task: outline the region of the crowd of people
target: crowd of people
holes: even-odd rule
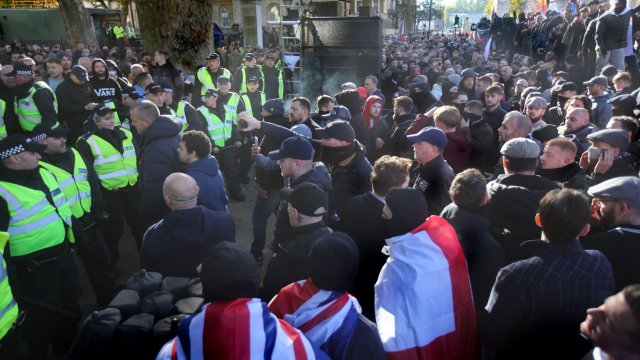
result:
[[[142,270],[169,278],[200,278],[202,306],[173,327],[174,338],[156,350],[158,359],[222,358],[441,359],[634,359],[640,357],[640,270],[634,265],[640,232],[639,66],[624,49],[633,45],[632,31],[637,19],[623,0],[616,0],[611,9],[592,0],[581,9],[569,3],[559,16],[552,11],[534,16],[535,47],[518,38],[532,31],[525,15],[518,21],[513,45],[496,31],[493,51],[481,52],[484,44],[467,35],[385,37],[380,74],[345,82],[336,94],[318,94],[314,101],[298,95],[285,105],[282,58],[278,50],[219,48],[198,69],[178,69],[165,49],[137,55],[130,49],[122,62],[116,50],[99,52],[79,44],[74,53],[54,47],[39,63],[33,57],[43,49],[14,43],[4,50],[0,79],[0,234],[5,262],[0,271],[0,358],[43,359],[51,352],[64,355],[74,341],[82,315],[78,301],[81,291],[75,253],[87,273],[99,309],[114,309],[122,298],[117,276],[120,243],[128,226],[139,250]],[[251,219],[253,236],[249,250],[239,247],[234,216],[228,209],[229,200],[243,202],[249,182],[257,186]],[[570,26],[575,42],[595,41],[593,46],[548,47],[559,26]],[[273,237],[267,231],[269,220],[275,221]],[[79,359],[77,338],[72,352]]]

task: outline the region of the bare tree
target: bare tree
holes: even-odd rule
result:
[[[71,44],[74,44],[78,42],[97,44],[96,34],[93,28],[91,19],[83,5],[83,0],[58,0],[59,5],[64,19]]]
[[[194,69],[212,51],[213,43],[213,0],[138,0],[136,3],[142,38],[145,49],[152,51],[163,48],[170,51],[172,63],[181,65],[185,69]]]

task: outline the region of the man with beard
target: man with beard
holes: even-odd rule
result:
[[[312,138],[316,139],[316,130],[321,127],[314,121],[310,117],[311,107],[311,103],[307,98],[303,97],[297,97],[292,100],[289,111],[289,120],[292,126],[300,124],[303,124],[310,128],[312,134]]]
[[[393,118],[394,124],[392,128],[389,149],[390,154],[411,159],[411,144],[407,139],[406,132],[409,127],[415,118],[411,111],[413,107],[413,103],[412,99],[406,96],[402,96],[394,99]]]
[[[469,100],[480,100],[476,92],[476,78],[478,75],[472,68],[468,68],[463,70],[460,74],[461,79],[460,80],[460,90],[466,92],[468,96]]]
[[[606,124],[612,115],[612,106],[607,101],[611,98],[610,94],[607,90],[608,86],[608,81],[606,77],[602,76],[597,76],[584,83],[587,88],[587,93],[595,106],[593,110],[595,123],[598,128],[605,128]]]
[[[576,146],[571,140],[564,138],[555,138],[547,142],[544,148],[543,154],[539,157],[540,163],[540,167],[538,175],[558,183],[564,188],[570,188],[578,190],[585,190],[588,185],[586,175],[576,162]]]
[[[576,159],[579,159],[580,157],[589,146],[587,139],[588,135],[599,130],[593,125],[589,121],[590,116],[587,110],[580,108],[572,108],[567,111],[565,119],[565,128],[561,136],[568,138],[574,142],[577,148],[576,155]]]
[[[514,94],[508,101],[511,110],[520,110],[519,104],[521,100],[521,96],[524,89],[528,87],[528,81],[525,79],[517,79],[514,86]]]
[[[500,105],[500,101],[504,95],[504,91],[502,87],[498,85],[490,85],[485,91],[485,103],[486,107],[483,113],[483,117],[492,128],[494,130],[494,134],[498,132],[498,129],[501,125],[507,113]]]
[[[525,103],[525,107],[527,118],[528,116],[532,123],[532,130],[539,129],[547,124],[542,119],[546,110],[547,102],[543,97],[535,96],[533,97],[529,97]]]
[[[58,52],[56,55],[57,58],[61,60],[63,69],[63,74],[67,74],[71,72],[71,69],[73,65],[72,58],[72,57],[69,53],[65,52]]]
[[[577,94],[578,89],[577,85],[572,82],[565,82],[560,85],[557,85],[557,105],[553,106],[547,111],[544,114],[542,118],[546,123],[558,126],[563,122],[565,115],[565,106],[569,99]]]
[[[626,176],[608,180],[589,188],[588,193],[593,197],[592,204],[592,211],[599,219],[599,225],[603,226],[605,231],[587,236],[581,242],[586,249],[593,249],[601,251],[607,258],[612,266],[617,289],[621,289],[627,285],[640,283],[640,269],[637,265],[637,255],[640,250],[640,196],[638,192],[640,188],[640,178],[633,176]]]
[[[113,112],[114,120],[117,126],[121,125],[121,121],[118,110],[121,106],[122,90],[117,81],[109,76],[108,68],[106,63],[104,60],[97,58],[92,63],[92,76],[89,80],[93,87],[93,100],[97,103],[105,103]]]
[[[627,116],[613,116],[607,125],[607,129],[619,129],[624,131],[629,135],[630,143],[626,150],[626,151],[630,156],[628,159],[637,171],[640,166],[640,141],[635,140],[640,126],[638,120],[633,117]]]

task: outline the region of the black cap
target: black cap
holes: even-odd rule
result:
[[[266,55],[266,59],[275,59],[275,55],[271,53],[269,53]]]
[[[111,112],[113,112],[113,110],[104,103],[101,103],[95,108],[94,113],[95,115],[100,116],[104,116]]]
[[[611,65],[607,65],[602,69],[600,74],[606,77],[611,77],[615,76],[618,72],[618,70],[615,66]]]
[[[256,76],[250,76],[249,78],[248,76],[247,83],[258,83],[259,81],[258,77]]]
[[[206,59],[219,60],[220,58],[220,57],[217,53],[213,52],[215,53],[212,53],[206,57]]]
[[[576,84],[572,82],[565,82],[561,84],[556,86],[556,88],[557,92],[572,91],[578,92],[578,88]]]
[[[310,276],[315,286],[323,290],[342,292],[346,292],[351,286],[358,271],[359,257],[358,247],[350,236],[345,233],[339,232],[334,232],[320,237],[313,245],[308,256]]]
[[[559,136],[559,134],[556,126],[551,124],[546,124],[533,131],[532,130],[531,134],[534,139],[544,143]]]
[[[293,188],[285,188],[280,191],[280,197],[287,202],[301,214],[315,217],[322,216],[327,212],[328,206],[328,194],[317,185],[309,182],[304,182],[297,185]]]
[[[146,93],[156,94],[164,92],[164,90],[162,86],[158,84],[154,83],[152,83],[148,85],[145,90]]]
[[[283,115],[284,113],[284,102],[280,99],[275,98],[277,99],[271,99],[266,101],[263,105],[263,109],[273,115]]]
[[[77,80],[86,81],[84,82],[89,81],[89,77],[88,72],[83,66],[79,65],[74,65],[71,69],[71,73],[76,76],[79,79]]]
[[[217,97],[219,96],[219,92],[217,90],[213,89],[209,89],[205,92],[204,97],[208,97],[213,96]]]
[[[321,116],[326,119],[331,121],[336,119],[348,121],[351,120],[351,115],[349,110],[345,106],[339,105],[337,105],[332,108],[332,110],[328,113]]]
[[[296,136],[285,139],[281,144],[279,150],[271,151],[269,154],[269,158],[273,160],[281,160],[287,158],[302,160],[309,160],[313,159],[314,152],[313,147],[309,141],[301,137]]]
[[[256,59],[255,55],[252,53],[246,53],[244,57],[244,61],[251,61]]]
[[[28,137],[22,134],[18,134],[14,135],[11,135],[1,140],[0,141],[0,159],[6,159],[14,155],[16,155],[26,151],[38,152],[42,152],[46,150],[47,146],[43,144],[39,144],[35,141]]]
[[[33,69],[29,66],[21,62],[18,62],[18,63],[14,65],[14,67],[13,71],[9,74],[6,74],[12,76],[20,75],[29,76],[33,76]]]
[[[59,138],[66,137],[69,131],[69,129],[63,127],[57,124],[57,123],[52,125],[47,123],[41,123],[36,125],[30,133],[32,140],[36,141],[41,141],[46,139],[49,137],[55,138]]]
[[[591,0],[586,4],[589,5],[599,5],[599,1],[597,0]]]
[[[230,82],[230,78],[226,76],[222,75],[217,78],[216,82],[221,84],[225,84]]]
[[[348,122],[341,120],[336,120],[327,125],[325,128],[316,129],[316,135],[321,139],[328,139],[332,138],[350,143],[354,141],[355,137],[355,133],[352,127]]]
[[[127,96],[133,99],[133,100],[137,100],[141,98],[141,97],[137,90],[133,88],[127,92],[123,92],[124,96]]]
[[[208,302],[215,300],[230,300],[240,298],[250,298],[257,297],[259,289],[260,274],[259,269],[253,257],[237,243],[222,241],[213,246],[203,257],[200,278],[202,283],[204,300]]]

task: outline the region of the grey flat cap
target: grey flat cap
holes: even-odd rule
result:
[[[604,129],[587,135],[587,139],[591,141],[595,141],[604,142],[623,151],[627,148],[630,142],[629,136],[624,130],[614,129]]]
[[[640,178],[633,176],[625,176],[623,177],[617,177],[603,182],[589,188],[588,190],[588,194],[594,197],[605,198],[611,198],[626,203],[630,206],[635,207],[640,207]]]
[[[538,158],[540,154],[540,148],[538,144],[533,140],[525,138],[515,138],[506,142],[502,147],[500,151],[503,155],[509,158],[516,158],[529,159]]]

